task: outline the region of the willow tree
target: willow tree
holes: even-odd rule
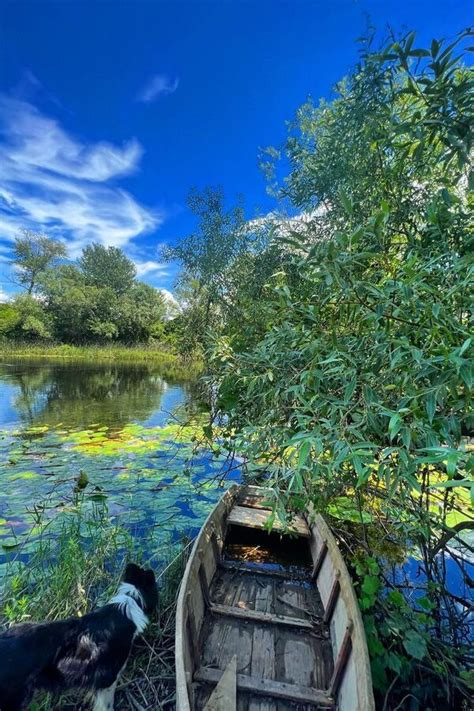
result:
[[[468,474],[470,463],[464,436],[472,434],[471,395],[472,220],[473,76],[461,62],[465,33],[450,45],[434,40],[428,49],[416,47],[413,33],[376,54],[366,53],[357,69],[339,85],[335,101],[300,107],[283,152],[289,174],[280,190],[281,199],[306,215],[287,230],[275,230],[291,251],[274,277],[267,297],[268,327],[257,343],[221,337],[214,350],[213,361],[220,369],[220,404],[228,416],[228,440],[255,461],[263,462],[280,497],[278,511],[285,517],[284,503],[298,509],[312,502],[318,509],[347,512],[359,523],[360,543],[351,560],[359,575],[359,601],[364,612],[375,682],[385,708],[397,707],[409,687],[424,709],[464,694],[469,683],[465,610],[469,601],[452,595],[441,580],[445,559],[438,555],[448,541],[452,543],[474,523],[466,502],[473,490]],[[427,583],[425,593],[412,605],[396,589],[389,592],[384,564],[392,538],[420,551]]]

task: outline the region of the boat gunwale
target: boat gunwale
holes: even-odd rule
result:
[[[225,507],[226,499],[234,500],[240,488],[238,485],[232,485],[223,495],[212,509],[201,528],[192,547],[181,582],[177,600],[176,617],[175,657],[176,675],[176,708],[180,711],[192,711],[190,703],[187,674],[185,667],[184,631],[186,622],[185,617],[185,609],[189,580],[199,555],[200,546],[207,533],[208,529],[212,524],[220,512],[220,506]]]
[[[352,655],[354,656],[358,682],[358,690],[361,696],[361,710],[366,711],[375,711],[375,703],[374,699],[370,661],[365,630],[360,608],[354,588],[353,582],[344,559],[333,532],[322,514],[317,514],[310,505],[307,516],[308,522],[312,532],[315,526],[323,542],[327,547],[327,552],[330,557],[336,573],[336,579],[340,587],[340,595],[343,601],[351,628],[349,632],[352,643]],[[317,579],[314,584],[318,587]],[[364,678],[366,683],[361,683]]]

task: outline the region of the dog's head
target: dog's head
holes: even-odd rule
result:
[[[144,611],[147,615],[151,614],[157,605],[158,601],[158,592],[154,572],[150,569],[146,570],[133,563],[129,563],[126,567],[123,580],[124,582],[135,586],[142,596],[144,603]]]

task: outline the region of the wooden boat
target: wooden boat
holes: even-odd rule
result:
[[[233,711],[284,711],[291,709],[337,709],[341,711],[374,711],[374,703],[366,639],[360,612],[350,577],[332,532],[321,515],[297,516],[292,520],[292,535],[282,535],[282,525],[276,520],[270,534],[264,527],[270,512],[265,490],[255,487],[234,487],[227,491],[210,514],[194,544],[181,584],[177,606],[176,631],[177,711]],[[287,561],[278,559],[282,551]]]

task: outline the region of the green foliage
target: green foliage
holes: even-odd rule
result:
[[[315,107],[309,102],[299,109],[284,151],[289,173],[279,195],[302,213],[291,220],[273,218],[275,268],[262,285],[258,275],[237,287],[236,320],[230,314],[215,337],[210,359],[218,383],[220,408],[228,416],[227,441],[252,460],[262,462],[285,502],[311,501],[323,511],[345,496],[355,497],[363,531],[374,518],[374,504],[397,522],[397,541],[408,547],[416,543],[422,555],[437,622],[405,601],[386,598],[381,580],[383,560],[372,570],[360,571],[359,597],[369,631],[375,629],[371,651],[378,688],[387,688],[396,675],[409,685],[417,661],[430,668],[428,681],[415,692],[425,704],[463,688],[454,667],[465,664],[461,627],[457,628],[455,605],[441,583],[433,561],[438,543],[450,528],[449,513],[463,497],[472,463],[462,438],[472,432],[472,198],[472,72],[462,65],[457,54],[463,35],[452,45],[434,42],[429,50],[415,48],[413,33],[379,54],[367,54],[354,73],[338,85],[338,98]],[[243,328],[239,309],[253,288],[260,294],[262,315],[257,329]],[[441,485],[451,492],[440,502],[432,493]],[[359,542],[368,556],[372,553],[366,531]],[[448,608],[450,623],[440,622]],[[444,683],[432,682],[438,674]]]
[[[18,297],[13,307],[18,311],[18,319],[14,320],[12,312],[5,309],[5,324],[0,332],[11,338],[54,338],[60,341],[70,343],[102,342],[145,343],[162,338],[167,310],[161,291],[135,280],[135,267],[119,248],[106,248],[96,243],[84,248],[79,264],[46,265],[35,274],[35,287],[39,294],[39,299],[35,301],[30,296]]]
[[[27,289],[28,294],[32,294],[37,285],[38,279],[45,271],[49,267],[59,259],[66,257],[66,249],[62,243],[52,239],[43,234],[33,232],[29,230],[22,230],[21,236],[15,237],[14,248],[14,255],[13,262],[15,266],[19,283]]]
[[[5,303],[0,303],[0,336],[8,336],[14,332],[20,321],[20,314],[17,308],[11,304]]]
[[[267,313],[265,302],[267,283],[281,264],[282,247],[271,243],[273,224],[265,218],[245,223],[243,209],[239,204],[226,211],[222,191],[208,188],[201,193],[192,192],[189,201],[190,207],[198,219],[198,227],[196,231],[179,242],[175,247],[165,249],[164,258],[178,260],[182,267],[178,283],[178,292],[183,310],[165,330],[178,340],[180,350],[185,353],[207,352],[212,333],[220,333],[225,330],[241,335],[244,342],[261,335],[267,323]]]
[[[177,260],[181,265],[182,270],[179,278],[180,299],[186,306],[180,319],[183,325],[182,332],[185,338],[181,347],[186,353],[201,349],[206,344],[209,329],[222,321],[222,310],[227,292],[227,273],[235,258],[239,254],[246,239],[243,227],[243,210],[240,205],[226,211],[224,201],[224,195],[220,189],[207,188],[201,192],[194,190],[189,195],[188,206],[197,218],[198,222],[196,231],[180,241],[173,247],[167,247],[163,253],[165,260]]]
[[[119,557],[132,549],[132,542],[129,534],[118,526],[111,524],[103,503],[88,509],[84,507],[82,499],[78,496],[74,513],[64,519],[57,537],[53,539],[45,535],[38,541],[37,547],[27,564],[11,564],[4,573],[6,581],[3,591],[0,617],[9,624],[31,620],[36,621],[57,619],[85,614],[96,604],[115,591],[120,574],[120,568],[114,577],[106,569]]]
[[[92,338],[92,325],[101,314],[99,310],[100,288],[87,285],[81,272],[74,265],[63,265],[55,269],[48,271],[42,279],[42,291],[45,297],[48,309],[54,321],[56,338],[62,341],[79,343]]]
[[[80,268],[84,277],[86,284],[101,288],[106,287],[110,288],[115,293],[119,295],[125,293],[132,287],[136,274],[136,268],[132,261],[128,259],[122,250],[116,247],[106,247],[98,243],[93,243],[84,247],[79,263]]]
[[[116,321],[119,337],[122,341],[129,342],[137,341],[145,343],[152,339],[159,339],[162,334],[165,322],[166,308],[162,294],[154,288],[144,283],[136,282],[131,287],[121,301],[116,317]]]
[[[8,331],[9,336],[15,338],[21,338],[27,340],[47,340],[51,338],[52,332],[52,324],[50,316],[45,308],[44,304],[36,298],[28,294],[22,294],[15,297],[12,304],[17,316],[15,324]]]

